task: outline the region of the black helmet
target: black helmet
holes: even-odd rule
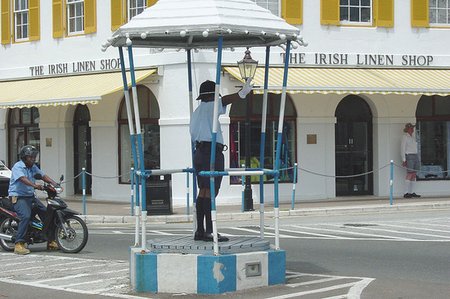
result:
[[[34,158],[38,155],[39,152],[34,146],[30,145],[26,145],[22,147],[19,153],[19,155],[20,159],[24,161],[26,156],[30,156]]]

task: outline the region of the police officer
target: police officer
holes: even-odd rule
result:
[[[196,146],[194,156],[194,167],[197,172],[210,170],[211,141],[214,116],[214,108],[215,82],[207,80],[201,84],[198,99],[202,102],[193,113],[191,120],[190,127],[191,140]],[[197,229],[195,233],[194,240],[213,241],[212,230],[210,178],[205,176],[197,176],[199,191],[196,203]],[[246,81],[246,82],[240,91],[236,93],[219,97],[219,115],[226,113],[226,106],[238,100],[245,100],[246,96],[252,91],[251,78]],[[224,156],[222,152],[225,147],[221,130],[219,125],[216,137],[217,139],[215,161],[215,170],[219,171],[224,170]],[[215,177],[215,195],[217,196],[221,185],[222,177]],[[218,242],[228,241],[228,238],[218,235]],[[204,220],[206,220],[206,229],[205,231]]]

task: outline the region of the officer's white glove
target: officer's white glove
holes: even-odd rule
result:
[[[248,94],[252,91],[253,86],[250,84],[252,80],[252,78],[248,78],[242,88],[238,93],[238,94],[241,99],[245,99]]]

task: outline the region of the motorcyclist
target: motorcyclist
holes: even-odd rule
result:
[[[36,184],[34,176],[39,173],[42,177],[42,180],[54,186],[58,185],[55,181],[43,173],[35,163],[39,152],[33,145],[26,145],[21,148],[19,155],[20,160],[13,165],[8,194],[13,204],[14,210],[17,214],[20,220],[15,242],[15,254],[25,255],[30,253],[25,244],[25,238],[30,220],[34,218],[37,212],[41,221],[45,221],[46,212],[46,208],[36,197],[34,193],[34,189],[43,190],[43,185]],[[47,250],[57,250],[58,246],[54,238],[54,229],[49,229],[48,236]]]

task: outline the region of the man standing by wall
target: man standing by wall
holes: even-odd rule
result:
[[[416,174],[419,167],[419,163],[417,143],[415,138],[414,129],[415,125],[411,123],[407,123],[403,131],[405,133],[402,138],[401,147],[402,166],[405,167],[407,172],[405,180],[405,191],[404,198],[417,198],[421,196],[413,192],[412,193],[413,184],[416,180]]]

